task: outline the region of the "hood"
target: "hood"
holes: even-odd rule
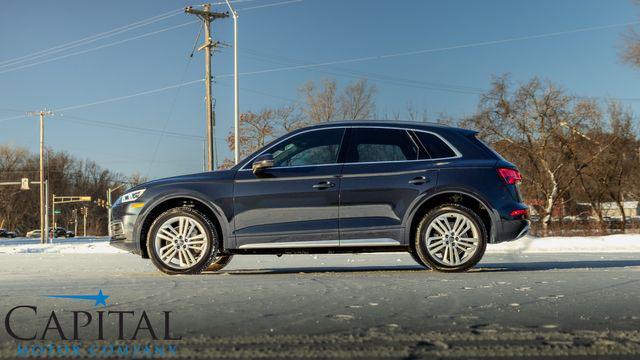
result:
[[[176,176],[148,181],[128,189],[127,192],[158,186],[166,184],[175,183],[195,182],[204,181],[221,181],[233,179],[235,172],[234,170],[218,170],[216,171],[206,172]]]

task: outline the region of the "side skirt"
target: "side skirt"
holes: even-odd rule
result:
[[[410,252],[410,247],[406,246],[384,246],[366,247],[352,246],[350,247],[322,247],[300,248],[271,248],[249,249],[227,249],[226,253],[239,255],[244,254],[251,254],[255,255],[260,254],[278,255],[287,254],[329,254],[352,253],[365,253],[388,252]]]

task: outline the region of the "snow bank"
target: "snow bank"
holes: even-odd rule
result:
[[[616,235],[585,237],[550,237],[540,238],[528,236],[516,241],[487,246],[487,253],[492,254],[548,253],[640,253],[640,234],[623,234]],[[53,244],[40,245],[39,239],[18,238],[14,239],[0,239],[0,254],[45,253],[107,254],[125,253],[126,252],[110,246],[107,237],[80,237],[68,239],[56,239]]]
[[[503,254],[510,253],[621,253],[640,252],[640,234],[620,234],[615,235],[583,237],[579,236],[573,237],[545,237],[541,238],[528,236],[518,240],[494,245],[489,245],[487,249],[487,253]]]
[[[124,253],[124,252],[109,245],[108,237],[77,237],[66,239],[62,238],[53,240],[55,242],[41,245],[39,238],[35,239],[29,238],[0,239],[0,254],[14,254],[35,253],[40,254],[44,253],[51,254],[57,254],[61,253],[68,254],[107,254]]]

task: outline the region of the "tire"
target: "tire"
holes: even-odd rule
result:
[[[425,214],[418,227],[414,241],[415,255],[423,264],[434,270],[444,272],[462,272],[474,267],[482,258],[486,249],[488,238],[486,227],[480,217],[472,210],[460,204],[445,204],[437,207]]]
[[[233,257],[232,255],[220,255],[215,257],[213,261],[205,271],[209,272],[213,272],[218,271],[225,267],[230,262]]]
[[[158,216],[151,225],[147,240],[147,250],[154,265],[161,271],[169,275],[188,274],[198,274],[212,266],[216,259],[219,247],[219,237],[215,225],[205,214],[196,209],[189,207],[178,207],[166,211]]]

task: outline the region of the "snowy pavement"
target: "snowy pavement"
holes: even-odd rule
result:
[[[73,238],[58,238],[51,240],[46,244],[41,244],[39,238],[26,238],[0,239],[0,254],[18,254],[29,253],[34,254],[38,253],[57,254],[75,253],[82,254],[105,254],[124,253],[126,252],[110,246],[107,237],[75,237]]]
[[[584,236],[568,237],[548,237],[542,238],[527,236],[516,241],[490,245],[487,249],[487,254],[524,254],[547,253],[640,253],[640,234],[622,234],[617,235],[582,237]],[[55,253],[102,254],[124,253],[126,252],[109,246],[107,237],[77,237],[68,239],[62,238],[55,239],[52,243],[41,245],[39,239],[28,238],[0,239],[0,254],[37,253]]]
[[[405,253],[320,255],[236,256],[224,271],[193,276],[166,276],[157,271],[149,261],[126,253],[100,253],[100,239],[76,243],[75,253],[25,253],[21,247],[36,245],[21,243],[0,245],[0,315],[19,303],[38,305],[38,316],[23,311],[14,318],[16,330],[25,333],[45,326],[48,312],[57,310],[63,327],[72,328],[71,309],[94,311],[91,305],[63,299],[47,299],[46,294],[96,294],[100,288],[109,297],[105,310],[146,311],[153,323],[162,323],[161,312],[172,311],[172,332],[183,337],[179,354],[185,357],[228,356],[239,358],[254,358],[259,356],[299,358],[303,357],[320,358],[349,356],[403,358],[470,358],[526,355],[532,358],[576,356],[598,358],[613,355],[631,359],[640,358],[640,256],[638,235],[587,238],[534,239],[521,246],[505,250],[503,245],[493,246],[478,267],[467,273],[445,274],[423,270]],[[0,329],[0,358],[15,355],[15,345]],[[105,337],[115,337],[117,317],[106,318]],[[628,245],[628,252],[606,252],[611,243],[621,249]],[[550,249],[566,239],[568,252],[557,247],[554,254]],[[96,329],[89,325],[88,334]],[[60,246],[75,246],[68,242]]]

